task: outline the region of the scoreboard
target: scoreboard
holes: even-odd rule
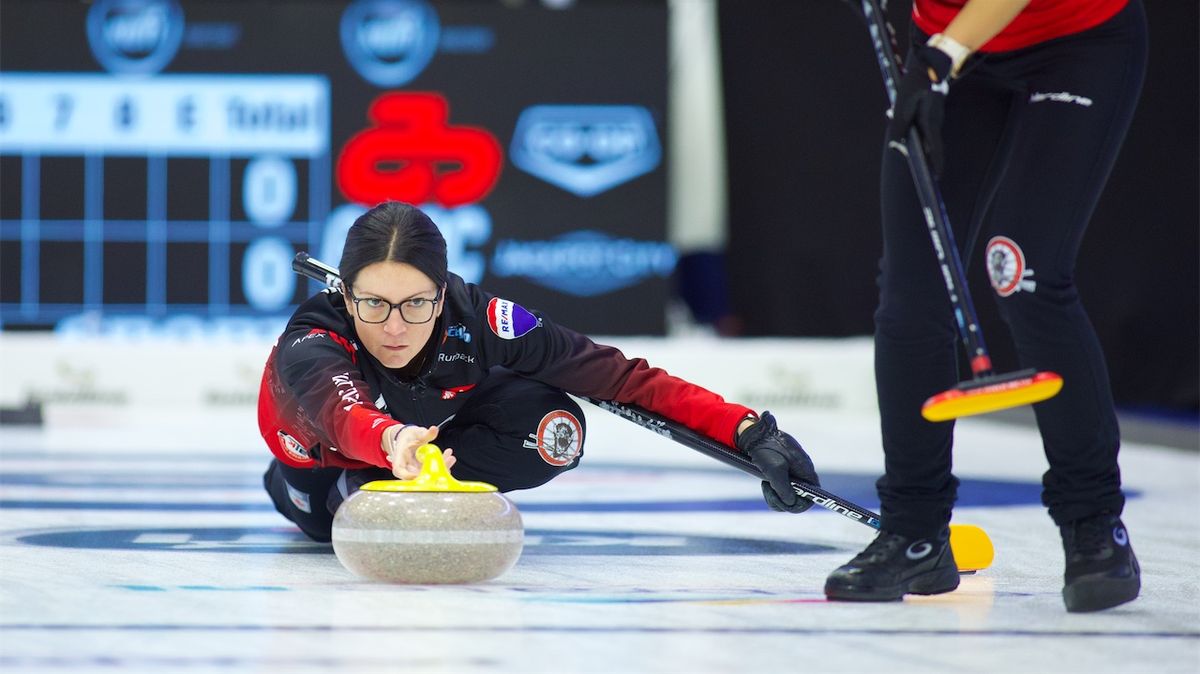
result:
[[[675,253],[665,239],[666,6],[664,1],[519,3],[392,0],[226,3],[161,0],[98,0],[88,3],[50,1],[6,4],[0,30],[0,329],[51,329],[74,334],[205,336],[226,333],[273,337],[293,308],[317,288],[290,272],[290,259],[302,249],[336,265],[347,226],[370,205],[392,198],[419,204],[437,222],[448,242],[451,271],[587,333],[661,334]]]
[[[252,76],[166,75],[128,82],[100,74],[1,74],[3,120],[0,124],[4,152],[21,158],[19,176],[5,175],[3,180],[21,180],[19,228],[13,227],[21,245],[18,307],[5,306],[6,322],[77,322],[85,312],[162,317],[178,312],[218,316],[279,312],[295,299],[296,284],[288,270],[293,246],[307,246],[313,221],[302,227],[285,227],[297,209],[299,164],[304,163],[310,182],[329,172],[312,164],[328,160],[329,85],[324,78],[305,76]],[[82,211],[77,218],[42,217],[42,204],[67,187],[46,183],[42,176],[69,157],[82,160]],[[196,187],[172,178],[170,159],[203,159],[208,166],[207,212],[167,211],[175,193]],[[178,271],[194,279],[194,269],[168,264],[168,252],[206,249],[207,293],[172,292],[169,302],[168,287],[189,285],[186,278],[169,278]],[[241,160],[242,215],[232,221],[229,204],[233,191],[229,177],[232,158]],[[144,164],[145,180],[130,181],[129,164],[116,158],[140,158]],[[231,241],[245,242],[240,270],[230,270]],[[119,252],[133,244],[145,250],[144,261],[123,258]],[[329,198],[326,181],[307,185],[304,194]],[[240,281],[241,299],[231,304],[229,282]],[[321,212],[326,206],[309,204],[308,213]],[[82,255],[82,266],[62,264]]]

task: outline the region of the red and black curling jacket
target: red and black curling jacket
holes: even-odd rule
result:
[[[319,293],[300,305],[273,349],[263,374],[258,405],[259,430],[273,454],[284,463],[299,468],[390,466],[380,444],[383,431],[397,424],[436,425],[460,410],[492,367],[500,366],[570,393],[639,405],[726,444],[732,444],[737,425],[752,411],[649,365],[643,358],[628,359],[616,348],[599,344],[509,300],[498,298],[450,273],[443,307],[418,375],[404,379],[382,365],[360,345],[342,294],[330,290]]]

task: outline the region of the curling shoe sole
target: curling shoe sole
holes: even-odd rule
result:
[[[1094,612],[1114,607],[1131,601],[1137,598],[1140,592],[1140,579],[1137,577],[1121,579],[1103,577],[1100,573],[1094,577],[1082,577],[1063,589],[1063,598],[1068,612]]]

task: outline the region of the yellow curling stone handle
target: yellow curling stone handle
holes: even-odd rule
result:
[[[364,491],[381,492],[438,492],[471,493],[494,492],[498,491],[496,487],[488,483],[475,481],[459,481],[452,476],[447,468],[440,448],[432,444],[425,444],[418,448],[416,456],[422,463],[422,468],[417,477],[411,480],[378,480],[364,484],[360,489]]]

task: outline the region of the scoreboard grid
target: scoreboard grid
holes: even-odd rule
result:
[[[131,80],[92,74],[26,73],[0,73],[0,158],[9,169],[0,181],[20,180],[20,209],[5,205],[6,215],[19,211],[19,219],[0,219],[0,248],[19,246],[19,273],[1,272],[0,326],[48,327],[68,317],[88,314],[133,315],[160,318],[183,314],[211,318],[263,315],[284,310],[311,288],[296,283],[289,266],[290,251],[318,247],[331,205],[331,159],[328,146],[329,84],[323,76],[164,76]],[[142,298],[123,302],[106,299],[106,275],[121,274],[114,249],[144,247]],[[196,201],[195,195],[180,193],[200,186],[172,180],[172,169],[184,162],[207,164],[206,213],[193,212],[193,219],[171,217],[171,201]],[[145,173],[144,204],[105,203],[107,172],[134,173],[131,162],[142,162]],[[274,120],[280,130],[273,138],[266,124],[273,100],[290,98],[306,123],[288,129],[282,117]],[[264,111],[252,134],[239,139],[235,105]],[[68,196],[75,185],[50,186],[46,174],[64,173],[67,182],[80,166],[82,200]],[[144,218],[107,217],[106,206],[125,215],[144,207]],[[246,262],[253,246],[263,242],[254,262]],[[127,194],[130,175],[116,175]],[[194,257],[206,249],[206,262],[201,266]],[[264,301],[263,285],[275,288]],[[183,264],[168,264],[168,258],[184,260]],[[15,163],[21,175],[10,175]],[[195,165],[183,173],[197,174]],[[240,277],[240,289],[230,282]]]

